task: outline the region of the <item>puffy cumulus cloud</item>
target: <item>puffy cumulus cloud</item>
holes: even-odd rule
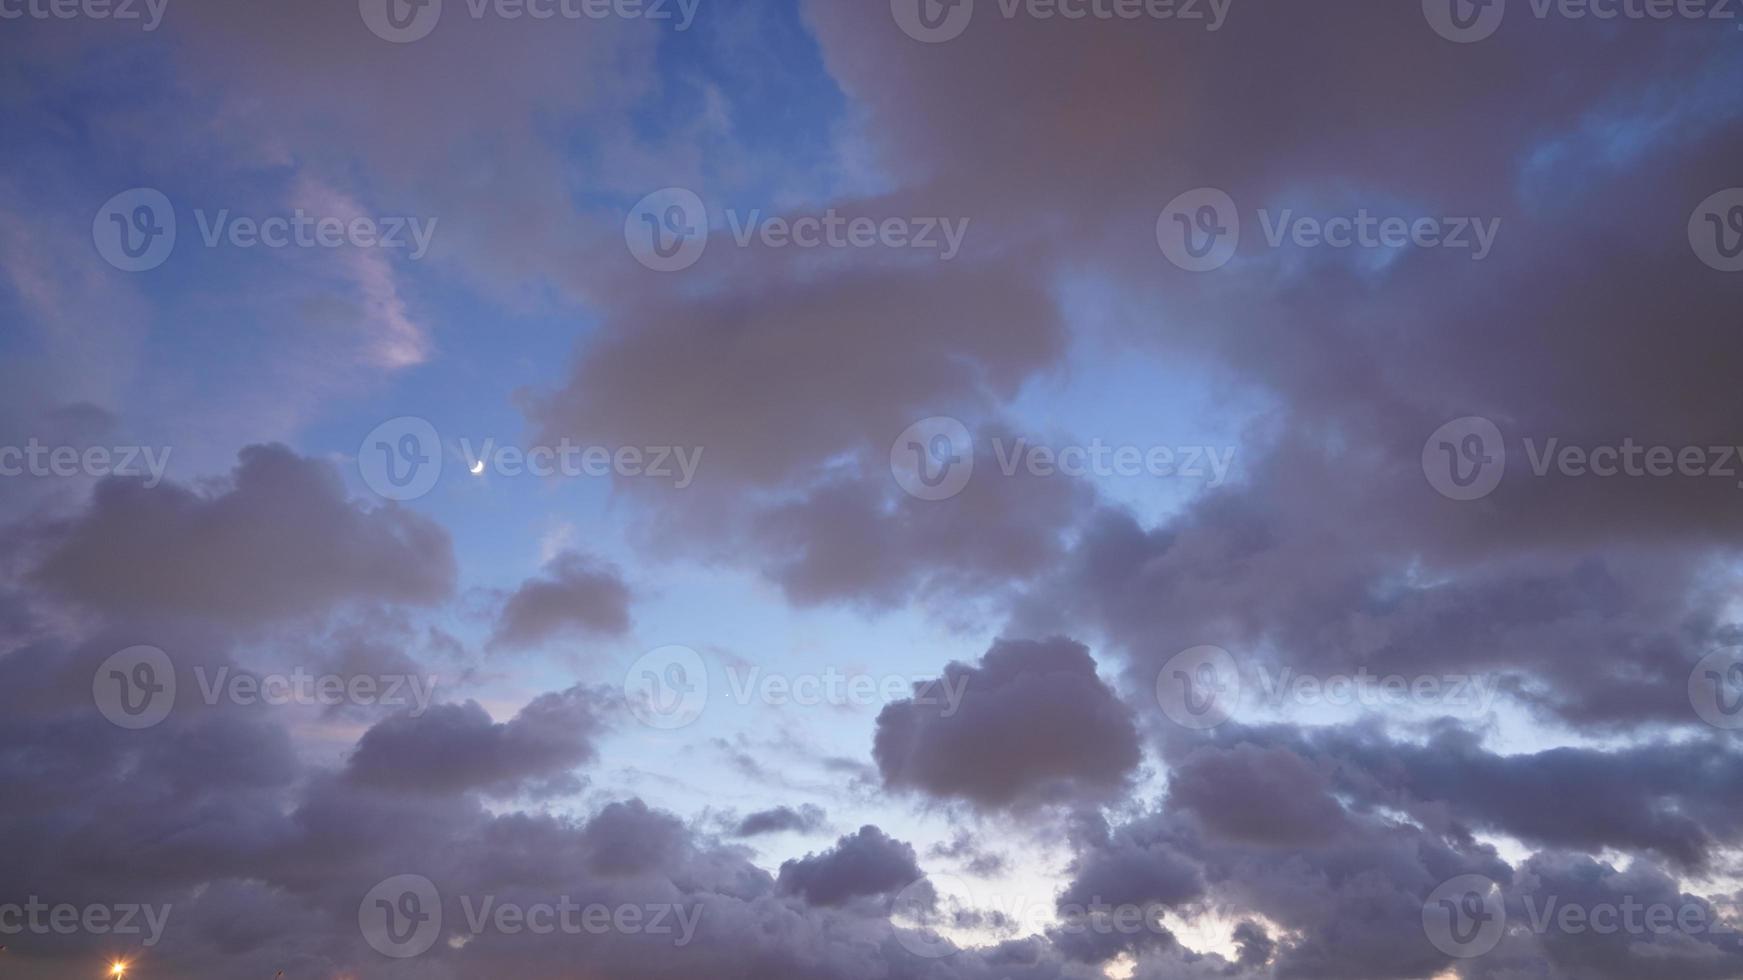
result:
[[[1054,363],[1067,337],[1055,303],[1043,285],[1009,271],[970,265],[947,273],[891,263],[802,278],[774,270],[745,269],[751,278],[726,295],[673,296],[664,288],[602,327],[582,348],[565,386],[535,399],[529,407],[545,438],[644,446],[687,445],[706,447],[705,474],[687,495],[714,484],[777,490],[815,477],[830,459],[851,451],[886,454],[899,432],[920,419],[954,408],[973,409],[1013,395],[1027,376]]]
[[[859,903],[919,878],[912,849],[871,827],[775,876],[747,862],[745,851],[696,834],[674,815],[628,798],[573,817],[493,805],[496,788],[565,770],[586,755],[566,727],[586,728],[592,700],[581,690],[545,695],[509,722],[492,727],[475,705],[444,706],[415,723],[398,715],[365,732],[350,766],[325,766],[300,759],[283,711],[187,698],[161,724],[135,732],[110,724],[90,701],[91,673],[118,640],[102,634],[79,646],[45,642],[0,655],[0,785],[0,831],[11,844],[0,857],[0,904],[149,905],[161,915],[161,934],[118,935],[19,933],[8,937],[7,961],[20,976],[67,976],[118,954],[153,972],[190,977],[270,975],[456,979],[484,975],[571,977],[579,958],[603,975],[641,980],[710,975],[745,980],[773,976],[844,980],[1093,980],[1096,974],[1037,938],[930,960],[904,949],[878,902]],[[402,960],[372,950],[358,922],[375,887],[401,874],[426,877],[435,891],[423,909],[443,922],[428,950]],[[635,908],[635,928],[530,930],[502,926],[495,909]],[[222,647],[222,633],[186,634],[164,642],[175,650]],[[386,767],[400,779],[391,785],[376,780]]]
[[[1591,976],[1640,980],[1670,972],[1697,977],[1731,976],[1743,967],[1743,948],[1730,932],[1734,897],[1691,894],[1686,875],[1726,868],[1736,846],[1733,758],[1698,744],[1637,745],[1607,750],[1558,749],[1510,756],[1487,752],[1471,734],[1443,722],[1426,742],[1395,741],[1374,724],[1316,729],[1229,726],[1163,744],[1173,776],[1157,810],[1119,824],[1097,817],[1080,822],[1072,840],[1077,854],[1060,905],[1155,904],[1188,921],[1208,910],[1252,918],[1237,927],[1234,962],[1175,947],[1155,933],[1060,935],[1061,952],[1098,963],[1124,951],[1138,955],[1138,976],[1351,977],[1573,978]],[[1435,946],[1423,931],[1422,909],[1439,886],[1462,875],[1481,875],[1499,887],[1511,927],[1491,953],[1460,961]],[[1514,866],[1501,859],[1484,835],[1497,835],[1543,849]],[[1633,855],[1622,867],[1598,853]],[[1605,932],[1585,926],[1596,909]],[[1643,910],[1661,906],[1656,929]],[[1698,927],[1666,924],[1674,914]],[[1632,905],[1634,929],[1623,919]]]
[[[1332,780],[1305,760],[1282,748],[1260,748],[1246,742],[1225,749],[1207,748],[1176,762],[1170,769],[1168,804],[1193,813],[1209,832],[1245,842],[1291,845],[1331,840],[1346,829],[1343,807],[1331,796]]]
[[[801,896],[814,906],[840,906],[854,899],[891,895],[923,878],[911,845],[890,837],[876,826],[866,825],[855,834],[842,837],[831,850],[784,862],[776,882],[781,891]]]
[[[245,447],[230,478],[220,486],[192,488],[168,482],[147,488],[143,479],[113,476],[98,483],[88,505],[74,517],[35,530],[42,557],[30,577],[36,584],[99,611],[155,616],[181,615],[256,624],[356,601],[434,603],[451,595],[457,573],[449,535],[440,525],[395,505],[368,509],[347,498],[340,476],[333,464],[301,457],[284,446]]]
[[[1159,526],[1145,527],[1129,514],[1109,507],[1093,518],[1061,574],[1032,594],[1037,614],[1063,608],[1102,624],[1129,660],[1131,683],[1149,689],[1166,660],[1182,650],[1210,642],[1228,648],[1247,666],[1319,674],[1474,675],[1491,680],[1509,701],[1553,722],[1598,729],[1697,724],[1686,690],[1691,670],[1706,652],[1736,643],[1725,609],[1731,576],[1720,551],[1707,543],[1584,543],[1565,534],[1557,544],[1527,542],[1528,533],[1472,551],[1468,537],[1494,535],[1497,509],[1453,504],[1430,490],[1417,461],[1424,433],[1411,448],[1395,442],[1391,456],[1318,444],[1284,444],[1254,466],[1250,484],[1214,492]]]
[[[1625,980],[1665,975],[1711,980],[1735,976],[1743,969],[1743,947],[1737,927],[1734,896],[1717,896],[1719,901],[1684,892],[1675,878],[1648,862],[1636,861],[1623,868],[1582,854],[1545,852],[1524,861],[1512,886],[1503,890],[1508,930],[1494,950],[1464,969],[1465,978],[1499,979],[1526,970],[1558,980],[1586,977]]]
[[[567,635],[620,634],[629,630],[631,593],[618,570],[608,564],[570,550],[551,559],[541,577],[529,579],[507,596],[497,617],[489,644],[494,648],[525,648]]]
[[[1725,393],[1743,353],[1732,316],[1743,282],[1708,270],[1687,248],[1688,215],[1706,194],[1735,182],[1724,169],[1743,144],[1736,64],[1709,23],[1616,33],[1593,22],[1515,19],[1484,45],[1449,45],[1427,25],[1420,7],[1358,2],[1329,11],[1275,4],[1237,9],[1215,34],[1181,21],[1061,22],[983,13],[950,45],[916,45],[877,10],[807,5],[832,70],[867,113],[865,135],[914,196],[1018,217],[993,232],[1002,241],[1053,242],[1048,258],[1091,278],[1113,296],[1110,331],[1148,343],[1275,410],[1253,430],[1243,484],[1216,489],[1152,528],[1110,508],[1090,526],[1072,582],[1036,595],[1037,618],[1069,610],[1095,616],[1138,662],[1134,687],[1178,650],[1208,642],[1274,649],[1285,661],[1346,669],[1385,662],[1484,666],[1516,675],[1515,695],[1536,710],[1581,726],[1693,723],[1683,690],[1691,664],[1723,635],[1734,574],[1735,480],[1534,477],[1525,444],[1727,446],[1737,425]],[[1278,214],[1473,215],[1502,221],[1496,251],[1480,262],[1443,250],[1272,249],[1264,242],[1257,210]],[[1232,193],[1247,231],[1236,261],[1210,275],[1173,269],[1155,247],[1155,216],[1177,193],[1208,184]],[[1507,437],[1508,477],[1482,503],[1458,504],[1433,492],[1420,466],[1424,443],[1443,422],[1470,414],[1492,416]],[[1515,85],[1552,71],[1556,82],[1520,98]],[[1584,49],[1615,59],[1602,69],[1565,56]],[[1254,79],[1315,77],[1311,92]],[[1393,137],[1434,118],[1421,142]]]
[[[605,729],[614,703],[603,691],[578,686],[563,692],[540,695],[506,722],[496,723],[477,702],[436,705],[420,715],[412,710],[384,720],[364,733],[347,765],[346,776],[359,784],[406,792],[446,794],[477,790],[500,796],[528,793],[545,794],[581,788],[571,771],[597,757],[596,740]]]
[[[839,478],[818,486],[800,499],[771,506],[752,519],[750,552],[791,601],[806,605],[830,601],[849,601],[872,606],[895,606],[916,595],[934,599],[968,598],[999,594],[1050,569],[1068,556],[1066,531],[1088,514],[1094,495],[1084,484],[1021,473],[1008,477],[999,472],[988,434],[1003,433],[1002,427],[988,427],[976,440],[975,474],[959,494],[946,501],[926,501],[891,492],[887,481]]]
[[[889,704],[879,713],[873,753],[886,787],[987,808],[1027,808],[1042,804],[1093,801],[1119,795],[1140,761],[1138,734],[1130,710],[1097,675],[1095,662],[1084,645],[1061,638],[1047,640],[1000,640],[974,665],[951,663],[940,680],[917,684],[914,697]],[[946,690],[959,692],[955,699],[945,697]]]
[[[787,832],[811,833],[827,827],[827,814],[822,808],[814,804],[804,804],[796,808],[784,805],[747,814],[734,825],[733,835],[744,838]]]
[[[1219,31],[1181,20],[1059,20],[984,11],[949,45],[915,44],[883,10],[820,2],[805,6],[832,71],[865,115],[861,136],[911,201],[945,200],[989,217],[983,228],[1003,243],[1027,242],[1046,263],[1083,272],[1114,296],[1110,330],[1229,381],[1275,411],[1253,432],[1245,482],[1210,492],[1153,528],[1111,508],[1090,524],[1068,584],[1038,591],[1030,617],[1054,629],[1063,611],[1093,617],[1136,662],[1132,687],[1144,688],[1169,655],[1204,642],[1271,651],[1285,663],[1351,671],[1358,666],[1467,667],[1511,675],[1511,695],[1539,713],[1583,728],[1695,723],[1684,689],[1692,663],[1726,636],[1734,574],[1735,480],[1532,477],[1525,444],[1728,446],[1738,425],[1726,395],[1743,355],[1733,316],[1743,281],[1711,272],[1688,249],[1685,226],[1698,201],[1735,181],[1725,168],[1743,146],[1737,66],[1726,31],[1692,20],[1618,32],[1593,20],[1512,18],[1483,45],[1450,45],[1427,25],[1420,6],[1358,1],[1332,10],[1274,4],[1233,8]],[[1443,250],[1269,249],[1256,214],[1472,215],[1501,220],[1497,249],[1480,263]],[[1236,261],[1212,274],[1188,275],[1170,266],[1155,246],[1155,216],[1174,195],[1206,185],[1230,192],[1246,229]],[[1446,501],[1427,484],[1419,461],[1425,441],[1444,421],[1471,414],[1493,417],[1507,438],[1509,470],[1498,492],[1477,505]]]
[[[1216,833],[1193,814],[1164,808],[1121,825],[1092,827],[1082,834],[1076,876],[1066,894],[1165,905],[1189,917],[1199,908],[1220,908],[1276,924],[1280,932],[1263,940],[1248,926],[1237,933],[1238,963],[1215,962],[1225,975],[1263,977],[1432,978],[1453,965],[1453,959],[1435,948],[1423,934],[1422,902],[1441,883],[1460,874],[1482,874],[1505,884],[1512,871],[1489,847],[1446,841],[1415,827],[1375,817],[1352,818],[1338,835],[1320,842],[1290,846],[1238,841]],[[1198,976],[1206,965],[1198,954],[1165,950],[1150,959],[1163,965],[1175,959],[1191,966],[1181,975]],[[1156,938],[1146,932],[1126,936],[1130,948],[1141,951]],[[1169,976],[1165,968],[1142,976]]]
[[[734,257],[729,289],[672,297],[667,289],[616,308],[597,334],[584,342],[565,385],[530,398],[527,410],[544,439],[615,445],[699,447],[706,452],[695,482],[678,492],[647,479],[619,481],[623,490],[651,507],[646,535],[660,550],[748,563],[779,584],[791,600],[805,604],[840,601],[888,608],[920,592],[987,591],[1031,577],[1060,557],[1064,532],[1087,510],[1090,494],[1070,480],[998,475],[984,439],[978,439],[981,473],[957,498],[944,502],[919,501],[901,493],[891,476],[890,449],[907,427],[932,416],[961,416],[970,425],[998,428],[996,407],[1061,358],[1066,334],[1053,296],[1027,272],[965,262],[946,274],[897,263],[797,271],[761,253]]]

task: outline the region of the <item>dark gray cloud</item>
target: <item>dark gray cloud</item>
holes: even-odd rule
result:
[[[1170,770],[1168,804],[1193,813],[1209,832],[1243,842],[1295,845],[1318,843],[1333,839],[1347,828],[1343,808],[1332,796],[1333,781],[1307,761],[1282,748],[1261,748],[1244,742],[1228,748],[1205,748],[1176,761]]]
[[[1138,734],[1130,711],[1096,674],[1096,665],[1085,646],[1066,639],[998,641],[975,665],[950,663],[940,680],[917,685],[914,698],[891,703],[879,714],[873,752],[886,786],[943,799],[959,799],[981,807],[1004,808],[1110,797],[1121,792],[1139,762]],[[945,691],[959,689],[963,693],[954,712]]]
[[[451,595],[457,572],[449,536],[439,525],[396,505],[367,509],[347,499],[338,471],[330,463],[302,458],[283,446],[252,446],[241,451],[234,474],[219,488],[192,489],[168,482],[148,489],[143,478],[110,477],[97,485],[89,505],[75,518],[41,529],[43,556],[31,579],[36,583],[95,609],[158,616],[176,613],[253,623],[323,609],[341,602],[377,600],[429,604]]]
[[[803,804],[797,808],[786,806],[780,806],[747,814],[735,824],[733,834],[739,837],[751,837],[788,832],[810,833],[824,829],[827,825],[827,814],[822,808],[813,804]]]
[[[1374,818],[1351,819],[1344,833],[1316,844],[1290,847],[1236,841],[1216,834],[1195,816],[1163,810],[1124,824],[1084,834],[1077,872],[1066,896],[1080,899],[1101,895],[1108,901],[1159,902],[1174,908],[1201,903],[1260,915],[1289,933],[1278,938],[1268,967],[1240,975],[1292,977],[1428,978],[1454,966],[1453,958],[1436,949],[1423,934],[1422,903],[1439,884],[1462,873],[1482,874],[1505,884],[1511,871],[1490,849],[1467,843],[1455,845],[1412,827]],[[1250,966],[1266,947],[1249,940],[1242,946]]]
[[[625,633],[630,627],[630,590],[616,568],[573,551],[560,554],[549,562],[542,576],[528,580],[506,597],[489,641],[493,648],[528,648],[562,636],[612,635]]]
[[[442,794],[478,790],[500,796],[528,792],[542,794],[580,789],[571,771],[597,757],[595,740],[605,729],[613,701],[597,690],[578,686],[567,691],[539,696],[506,722],[495,722],[477,702],[435,705],[422,715],[408,711],[382,721],[364,734],[347,764],[346,775],[360,784],[409,792]]]
[[[993,877],[1003,874],[1010,866],[1009,858],[1003,853],[983,847],[974,835],[962,829],[949,841],[933,845],[927,852],[928,857],[957,862],[967,874],[983,877]]]
[[[1218,731],[1215,745],[1182,749],[1175,758],[1176,772],[1191,774],[1171,786],[1171,800],[1226,829],[1251,830],[1255,839],[1286,843],[1291,837],[1335,827],[1333,795],[1363,807],[1401,810],[1442,833],[1499,832],[1542,848],[1642,852],[1682,869],[1700,871],[1726,864],[1743,840],[1739,787],[1743,785],[1743,755],[1705,742],[1651,742],[1606,749],[1565,747],[1515,755],[1489,751],[1471,731],[1445,723],[1424,742],[1394,740],[1375,726],[1305,730],[1284,726]],[[1243,816],[1239,811],[1242,800],[1252,800],[1273,813],[1293,814],[1296,820],[1271,823],[1269,816]]]
[[[798,895],[814,906],[839,906],[855,899],[893,894],[922,878],[912,846],[888,836],[876,826],[867,825],[852,835],[843,836],[832,849],[783,863],[776,883],[782,892]]]

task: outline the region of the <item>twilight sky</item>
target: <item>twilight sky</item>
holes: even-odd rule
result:
[[[1707,0],[0,0],[0,978],[80,977],[521,980],[1558,980],[1743,977],[1743,346],[1743,1]]]

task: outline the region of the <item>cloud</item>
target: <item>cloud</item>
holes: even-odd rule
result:
[[[1406,812],[1424,824],[1447,834],[1500,833],[1542,848],[1642,852],[1689,871],[1705,871],[1727,860],[1730,851],[1743,843],[1737,786],[1743,758],[1733,751],[1698,742],[1648,742],[1601,749],[1566,747],[1506,755],[1487,749],[1473,732],[1446,722],[1422,743],[1391,739],[1375,725],[1308,729],[1281,726],[1219,730],[1215,745],[1179,749],[1171,798],[1218,825],[1219,832],[1260,831],[1260,840],[1324,834],[1340,822],[1328,807],[1332,793],[1366,808],[1386,807]],[[1241,799],[1266,800],[1269,813],[1293,814],[1297,822],[1272,824],[1271,817],[1238,813]]]
[[[1332,795],[1332,780],[1309,763],[1285,749],[1261,749],[1247,742],[1226,749],[1206,748],[1175,762],[1170,771],[1168,804],[1192,812],[1210,832],[1245,842],[1296,845],[1331,840],[1346,829],[1343,809]]]
[[[813,833],[827,827],[827,815],[823,809],[813,804],[805,804],[796,809],[785,805],[748,814],[737,823],[733,833],[739,837],[752,837],[787,832]]]
[[[194,489],[167,482],[150,488],[141,479],[112,477],[99,482],[88,506],[74,518],[38,530],[44,554],[31,579],[40,585],[100,610],[178,614],[241,622],[264,622],[356,601],[432,603],[451,595],[457,571],[449,536],[438,524],[395,505],[368,510],[347,499],[338,471],[329,463],[303,458],[281,445],[244,448],[229,480],[216,487]]]
[[[621,634],[629,630],[630,589],[615,568],[571,550],[554,557],[547,565],[543,577],[527,580],[507,597],[499,613],[489,643],[492,648],[528,648],[565,635]]]
[[[363,735],[347,765],[346,777],[362,785],[407,792],[445,794],[475,790],[498,796],[574,792],[581,787],[570,771],[596,757],[595,739],[605,730],[609,702],[603,693],[579,686],[564,692],[541,695],[506,722],[496,724],[477,702],[435,705],[422,715],[407,711],[380,722]]]
[[[1096,674],[1095,663],[1084,646],[1066,639],[998,641],[975,665],[950,663],[941,680],[916,686],[915,697],[887,705],[878,716],[874,755],[886,787],[944,799],[958,799],[983,808],[1023,808],[1045,803],[1103,799],[1120,794],[1139,762],[1138,736],[1130,711]],[[960,708],[952,715],[941,691],[962,688]]]
[[[802,896],[810,905],[826,907],[839,906],[853,899],[892,894],[922,878],[912,845],[890,838],[876,826],[866,825],[855,834],[842,837],[831,850],[783,862],[776,884],[782,892]]]

